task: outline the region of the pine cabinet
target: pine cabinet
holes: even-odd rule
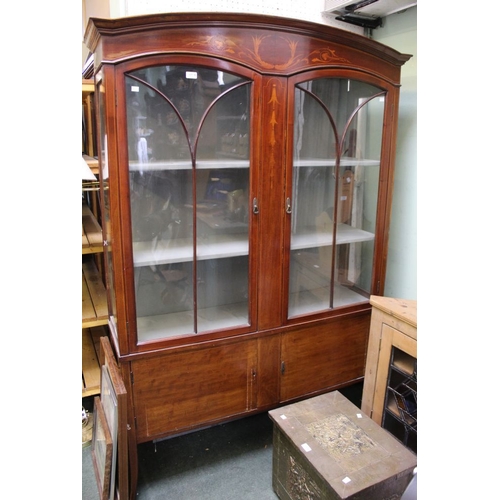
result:
[[[370,294],[383,294],[391,200],[401,67],[410,57],[359,35],[326,26],[296,20],[248,14],[203,13],[150,15],[117,19],[90,19],[84,38],[94,57],[104,242],[111,338],[130,393],[130,422],[135,442],[143,442],[233,418],[353,383],[363,377],[370,320]]]
[[[370,300],[373,310],[371,322],[361,409],[377,423],[389,431],[407,447],[417,453],[417,301],[376,296],[372,296]]]

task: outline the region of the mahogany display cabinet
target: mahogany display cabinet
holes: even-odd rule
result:
[[[94,58],[103,228],[111,339],[128,393],[132,493],[136,476],[135,444],[154,440],[277,407],[282,404],[330,391],[363,380],[371,313],[370,294],[383,294],[391,207],[401,67],[410,57],[362,36],[321,24],[263,15],[214,13],[148,15],[118,19],[90,19],[84,39]]]

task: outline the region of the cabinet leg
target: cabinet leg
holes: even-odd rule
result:
[[[130,500],[135,500],[137,494],[138,472],[138,465],[137,444],[135,440],[135,436],[129,435],[128,451],[129,463],[129,496]]]

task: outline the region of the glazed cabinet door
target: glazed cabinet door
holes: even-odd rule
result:
[[[288,304],[286,315],[290,319],[312,314],[325,313],[339,308],[368,302],[372,284],[379,190],[385,91],[373,84],[350,78],[315,73],[312,77],[303,76],[289,80],[289,92],[293,97],[290,102],[294,119],[287,135],[292,139],[288,146],[291,168],[288,173],[286,202],[289,232],[286,243],[289,247],[287,280]]]
[[[126,262],[132,262],[133,287],[127,287],[127,312],[131,350],[173,339],[184,339],[203,333],[223,331],[248,332],[255,328],[255,312],[251,298],[257,292],[251,287],[253,212],[252,185],[255,175],[252,165],[252,122],[254,111],[254,81],[248,76],[199,64],[189,64],[158,59],[129,63],[118,73],[117,86],[123,89],[124,117],[118,117],[118,135],[128,139],[120,151],[120,177],[128,196],[120,201],[123,223],[129,227],[130,235],[125,240],[124,253]]]

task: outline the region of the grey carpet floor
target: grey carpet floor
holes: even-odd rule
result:
[[[161,441],[141,444],[138,448],[139,472],[137,498],[141,500],[272,500],[278,499],[272,488],[272,423],[266,411],[263,413]],[[83,448],[82,469],[82,500],[99,500],[91,456],[91,447]],[[362,384],[357,384],[340,391],[357,406],[361,405]]]
[[[168,499],[182,500],[205,499],[232,500],[240,499],[257,500],[277,500],[272,488],[272,422],[265,413],[180,437],[155,443],[148,443],[140,446],[139,455],[139,477],[138,488],[139,498],[151,500]]]
[[[156,442],[142,444],[138,446],[139,472],[137,498],[147,500],[201,500],[206,499],[229,500],[274,500],[278,498],[272,490],[272,423],[267,413],[263,413],[181,436]],[[82,500],[99,500],[93,469],[90,447],[83,448]]]

